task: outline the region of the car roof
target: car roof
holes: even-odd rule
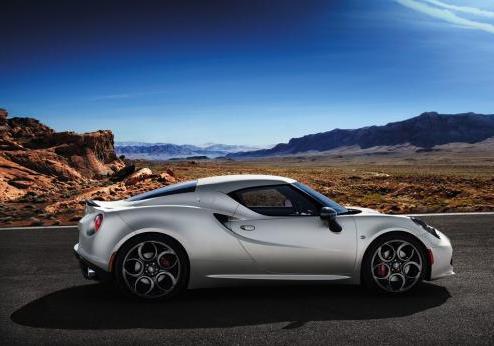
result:
[[[288,178],[279,176],[267,175],[241,174],[243,175],[229,175],[215,176],[204,178],[198,179],[198,185],[203,185],[225,183],[247,181],[254,180],[252,181],[265,180],[272,182],[291,183],[295,182],[295,180]]]
[[[232,191],[244,188],[259,186],[282,184],[290,184],[296,182],[296,180],[280,176],[266,175],[257,175],[245,174],[243,175],[232,175],[216,176],[198,179],[197,184],[197,188],[201,190],[213,190],[228,193]]]

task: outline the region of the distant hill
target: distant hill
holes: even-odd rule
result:
[[[222,157],[228,154],[246,151],[251,151],[259,149],[259,147],[238,145],[231,145],[211,143],[206,144],[203,146],[187,145],[180,145],[168,143],[153,143],[131,142],[117,142],[115,148],[117,155],[124,155],[128,158],[133,159],[166,160],[174,158],[185,158],[197,156],[205,156],[211,158]]]
[[[407,144],[420,148],[429,149],[437,145],[442,145],[452,143],[477,143],[494,136],[494,115],[488,115],[472,113],[452,114],[439,114],[435,112],[427,112],[418,116],[402,121],[390,123],[382,126],[373,126],[356,129],[336,129],[329,131],[290,139],[288,143],[281,143],[269,149],[228,154],[227,157],[236,159],[291,155],[312,152],[322,152],[344,147],[359,146],[362,150],[374,147],[393,146]]]

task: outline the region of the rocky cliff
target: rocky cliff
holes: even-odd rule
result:
[[[117,158],[114,149],[114,141],[112,132],[108,130],[79,134],[72,132],[57,132],[35,119],[20,117],[9,118],[6,110],[0,108],[0,200],[9,200],[21,197],[26,194],[56,187],[55,181],[78,183],[111,175],[124,166],[123,162]]]

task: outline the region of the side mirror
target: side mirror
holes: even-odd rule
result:
[[[331,231],[336,232],[341,232],[342,228],[340,224],[336,221],[337,212],[332,208],[328,207],[323,207],[320,212],[320,216],[322,220],[326,220],[328,222],[328,226]]]

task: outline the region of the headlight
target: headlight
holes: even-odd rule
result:
[[[428,225],[422,220],[418,218],[414,217],[410,217],[411,220],[415,223],[420,226],[426,231],[437,238],[440,239],[440,237],[435,228],[429,225]]]

